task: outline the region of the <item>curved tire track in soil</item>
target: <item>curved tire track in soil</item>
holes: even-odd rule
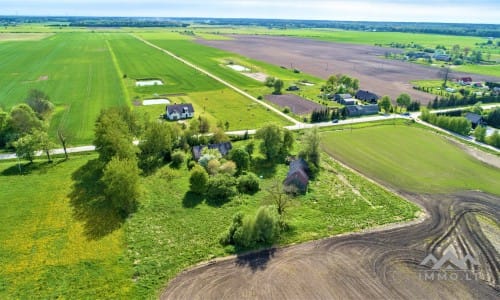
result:
[[[278,249],[272,249],[220,261],[185,271],[172,281],[162,295],[161,299],[344,299],[370,298],[375,299],[497,299],[500,290],[498,281],[499,267],[499,254],[482,232],[475,216],[479,214],[489,217],[498,224],[500,220],[500,197],[477,192],[464,192],[451,195],[421,195],[405,193],[405,197],[425,208],[429,215],[423,222],[393,229],[340,236]],[[481,264],[473,271],[478,280],[425,280],[425,273],[429,268],[419,264],[430,252],[439,259],[450,244],[460,258],[469,253]]]

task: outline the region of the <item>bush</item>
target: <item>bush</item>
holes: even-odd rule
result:
[[[235,162],[238,172],[239,173],[240,173],[245,170],[247,170],[250,164],[250,156],[248,152],[244,149],[240,148],[235,148],[230,151],[229,156],[231,160]]]
[[[210,175],[214,175],[218,174],[219,170],[219,169],[221,165],[219,161],[215,159],[213,159],[208,162],[206,170]]]
[[[196,162],[192,160],[190,160],[187,162],[187,166],[188,170],[192,170],[194,166],[195,167],[196,166]]]
[[[284,106],[283,113],[287,114],[291,112],[291,109],[290,108],[286,106],[285,108]]]
[[[191,173],[189,181],[190,181],[190,191],[194,193],[201,194],[205,193],[209,179],[209,177],[205,169],[199,165],[197,165],[192,169]]]
[[[172,166],[177,167],[181,166],[185,159],[185,153],[181,151],[177,150],[179,151],[175,151],[171,156],[172,162]]]
[[[260,188],[259,178],[253,173],[248,173],[248,174],[240,176],[238,180],[238,183],[237,188],[240,193],[251,194],[253,194],[257,192]]]
[[[226,174],[232,176],[236,173],[237,169],[236,164],[232,161],[226,161],[226,162],[222,164],[219,168],[219,172],[222,174]]]
[[[208,180],[207,193],[208,198],[215,200],[227,200],[236,194],[235,186],[237,181],[232,177],[228,175],[224,174],[219,174],[212,177]]]
[[[261,206],[258,210],[255,216],[245,216],[240,212],[234,215],[233,222],[225,235],[221,237],[220,242],[224,245],[232,244],[242,249],[252,248],[260,244],[263,245],[271,245],[278,237],[281,230],[280,221],[275,209],[273,207],[265,206]]]

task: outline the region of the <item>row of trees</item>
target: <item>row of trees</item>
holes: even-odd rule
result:
[[[444,108],[448,107],[461,106],[473,105],[479,102],[486,103],[491,103],[500,101],[499,95],[494,95],[478,97],[475,93],[468,95],[464,95],[463,97],[459,97],[455,95],[451,95],[448,97],[442,97],[440,98],[436,96],[434,100],[428,103],[427,108],[432,109]]]
[[[453,117],[441,115],[431,114],[427,109],[423,109],[421,116],[421,119],[426,122],[430,123],[439,127],[445,129],[455,132],[462,135],[469,135],[471,128],[471,122],[464,117]]]

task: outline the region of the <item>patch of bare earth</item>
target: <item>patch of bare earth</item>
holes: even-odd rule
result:
[[[272,249],[217,261],[185,271],[172,281],[161,295],[161,299],[497,299],[499,291],[498,278],[499,270],[498,253],[481,230],[476,219],[476,215],[485,215],[499,223],[500,213],[500,198],[477,192],[466,192],[452,195],[425,195],[407,194],[405,197],[427,209],[429,217],[417,224],[357,234],[350,234],[278,249]],[[429,273],[430,267],[419,265],[430,252],[439,259],[450,245],[459,258],[471,254],[480,265],[472,271],[460,272],[458,276],[468,276],[473,280],[438,279],[437,273]]]
[[[342,73],[358,78],[361,84],[360,88],[374,92],[381,96],[388,95],[395,99],[400,93],[408,93],[412,98],[420,101],[425,105],[436,96],[412,89],[411,80],[428,79],[439,79],[437,68],[400,61],[384,59],[385,52],[401,53],[401,49],[394,49],[364,45],[359,45],[319,41],[301,38],[269,36],[233,35],[231,40],[200,40],[196,42],[236,53],[255,59],[282,66],[292,66],[305,72],[325,79],[334,74]],[[500,81],[499,77],[460,73],[454,71],[454,76],[470,76],[476,81],[491,81],[496,82]]]
[[[315,110],[323,109],[323,106],[319,104],[303,98],[293,94],[284,94],[282,95],[266,95],[265,98],[267,100],[282,107],[282,108],[287,107],[295,114],[300,115],[308,114]]]
[[[43,39],[53,35],[53,33],[0,33],[0,42],[5,41],[30,41],[28,40],[34,41]]]

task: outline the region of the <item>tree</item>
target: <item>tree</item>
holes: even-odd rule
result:
[[[219,173],[219,171],[221,164],[218,159],[213,159],[209,161],[206,168],[207,172],[211,175],[215,175]]]
[[[39,130],[34,130],[33,134],[38,140],[38,145],[42,151],[44,151],[47,157],[48,162],[52,162],[52,160],[50,154],[51,150],[55,147],[55,145],[50,139],[47,132]]]
[[[39,90],[35,89],[31,89],[28,94],[27,99],[26,97],[25,102],[42,118],[46,118],[46,116],[52,112],[54,108],[54,105],[49,101],[49,97],[43,92]]]
[[[438,73],[438,76],[443,79],[443,82],[442,87],[446,88],[447,87],[447,83],[451,75],[451,73],[452,71],[450,66],[448,65],[441,67]]]
[[[111,204],[113,208],[118,209],[121,215],[125,217],[136,211],[140,194],[140,181],[139,170],[136,158],[126,158],[122,159],[118,157],[113,157],[106,166],[101,180],[104,187],[104,195],[106,200]]]
[[[185,154],[183,151],[177,150],[176,151],[172,153],[171,158],[172,156],[172,166],[176,168],[179,168],[184,162],[185,158]]]
[[[218,128],[217,127],[213,133],[212,138],[213,143],[220,143],[227,142],[230,140],[229,138],[223,130],[224,129]]]
[[[379,100],[378,104],[380,109],[383,109],[385,113],[389,113],[390,110],[392,106],[391,101],[389,97],[390,96],[385,95]]]
[[[236,194],[235,186],[236,182],[235,178],[226,174],[219,174],[209,178],[207,188],[207,197],[211,199],[219,201],[223,201],[228,199]]]
[[[279,125],[273,124],[269,124],[258,130],[256,134],[257,138],[262,140],[260,147],[261,152],[266,156],[267,161],[277,161],[285,155],[286,155],[293,145],[293,134],[289,130],[281,128]]]
[[[265,85],[268,87],[273,87],[276,79],[277,78],[273,77],[267,76],[269,77],[266,77],[265,81]]]
[[[147,124],[144,134],[139,144],[140,153],[139,156],[139,163],[140,167],[144,172],[148,173],[153,171],[162,165],[162,164],[171,154],[176,138],[169,124],[162,122],[153,121]]]
[[[136,155],[137,149],[133,144],[133,129],[137,126],[131,122],[135,122],[130,117],[128,111],[118,108],[111,108],[101,111],[95,125],[95,137],[94,144],[101,160],[108,162],[115,156],[121,159],[130,159]]]
[[[199,165],[196,165],[196,166],[192,168],[189,181],[190,183],[190,191],[197,194],[202,194],[206,192],[206,190],[209,178],[208,174],[204,168]]]
[[[493,134],[487,138],[487,143],[492,146],[500,149],[500,132],[497,130],[495,130]]]
[[[411,103],[411,98],[408,94],[404,93],[402,93],[397,97],[396,101],[398,105],[406,108],[407,110]]]
[[[476,114],[481,115],[483,111],[483,109],[481,105],[482,105],[482,102],[478,102],[476,103],[475,103],[471,109],[472,112]]]
[[[229,160],[229,161],[224,162],[219,168],[219,173],[224,174],[226,174],[232,176],[236,173],[237,169],[236,164],[232,161]]]
[[[241,174],[243,171],[247,170],[250,164],[250,157],[248,153],[248,152],[241,148],[233,148],[229,153],[229,158],[233,161],[235,162],[237,169],[237,174]]]
[[[282,89],[284,85],[284,82],[280,79],[276,79],[273,85],[274,89],[274,90],[273,94],[278,95],[282,94]]]
[[[487,116],[486,119],[487,124],[491,126],[496,128],[500,128],[500,107],[497,107],[490,111]]]
[[[260,188],[259,179],[254,173],[249,173],[239,177],[238,180],[237,188],[240,193],[251,194],[253,194],[257,192]]]
[[[291,201],[290,195],[286,191],[284,187],[283,183],[275,179],[267,191],[268,193],[268,201],[272,203],[276,208],[278,215],[284,217],[286,210],[289,206]]]
[[[210,130],[210,122],[207,117],[203,116],[201,116],[197,119],[199,120],[199,132],[203,134],[206,133],[208,133]]]
[[[30,106],[26,104],[20,104],[12,108],[5,127],[5,133],[7,142],[13,141],[19,138],[20,136],[31,133],[34,129],[43,129],[44,125],[43,123],[37,116]]]
[[[57,130],[57,134],[60,142],[63,148],[66,160],[69,158],[67,150],[67,145],[69,138],[70,140],[70,134],[64,129],[60,128]]]
[[[317,127],[313,127],[305,132],[303,139],[303,146],[302,157],[309,163],[309,167],[314,166],[317,171],[319,169],[320,161],[320,140],[319,131]]]
[[[39,146],[39,141],[36,136],[35,136],[31,134],[27,134],[22,136],[12,143],[15,149],[17,157],[26,159],[31,163],[32,163],[37,150],[38,150]]]
[[[486,127],[484,127],[479,125],[475,128],[474,132],[474,136],[476,140],[477,141],[481,142],[485,142],[486,134]]]

